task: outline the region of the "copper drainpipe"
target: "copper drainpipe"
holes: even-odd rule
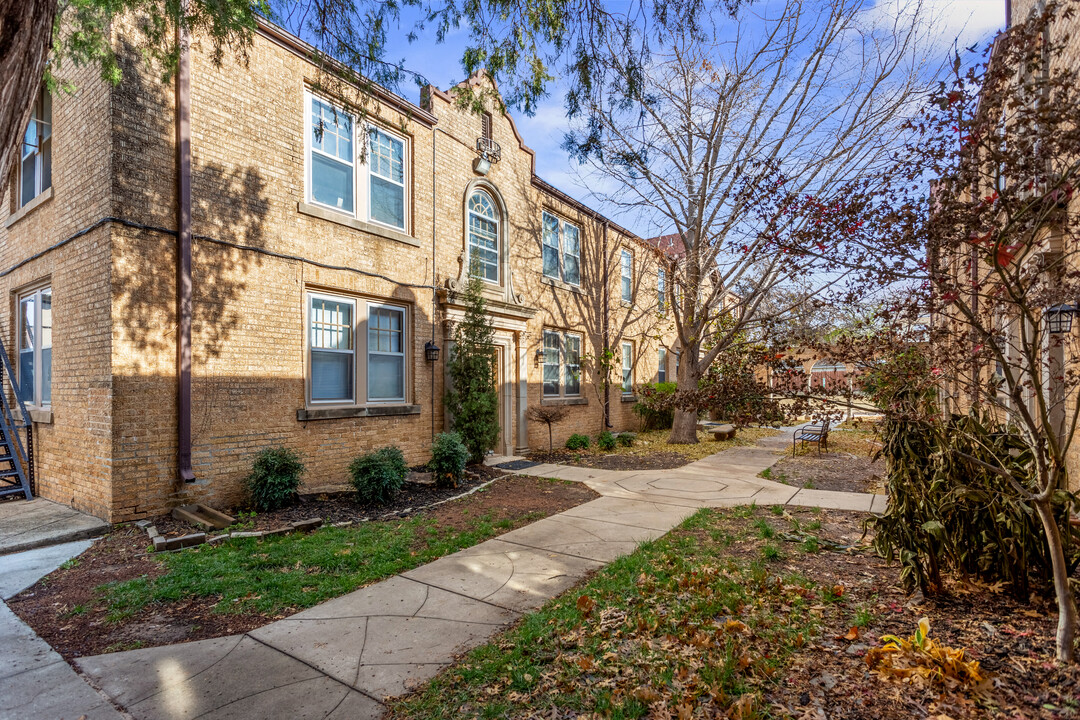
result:
[[[176,82],[176,126],[178,183],[177,218],[178,241],[177,248],[177,350],[178,384],[177,408],[178,474],[182,483],[195,481],[191,456],[191,340],[192,294],[191,172],[190,121],[190,63],[188,34],[178,21],[176,35],[179,52],[179,61]],[[181,2],[181,13],[186,14],[188,2]]]

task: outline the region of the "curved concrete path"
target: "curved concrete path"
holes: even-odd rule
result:
[[[380,718],[384,700],[411,690],[451,663],[456,655],[485,641],[524,613],[533,610],[619,556],[632,552],[639,543],[662,536],[699,508],[757,504],[784,504],[867,511],[883,509],[884,497],[799,489],[761,479],[757,474],[780,459],[779,450],[790,445],[790,434],[763,440],[758,447],[730,449],[676,470],[617,472],[544,464],[517,473],[584,482],[603,497],[242,635],[79,659],[77,665],[93,683],[135,718],[179,720],[198,718]]]

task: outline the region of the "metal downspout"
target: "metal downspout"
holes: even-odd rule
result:
[[[176,82],[176,133],[178,186],[177,219],[178,240],[177,249],[177,351],[178,385],[177,408],[178,474],[182,483],[195,481],[191,455],[191,334],[192,312],[192,273],[190,99],[190,54],[188,34],[178,21],[176,35],[179,52],[179,61]],[[180,11],[186,15],[187,2],[182,2]]]

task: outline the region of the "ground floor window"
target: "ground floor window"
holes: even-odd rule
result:
[[[19,300],[18,380],[20,397],[24,403],[39,407],[51,405],[52,300],[51,288],[43,287],[22,295]]]
[[[580,356],[582,339],[581,334],[551,330],[545,330],[543,334],[543,396],[548,397],[572,397],[580,395]]]
[[[667,350],[661,347],[658,351],[658,371],[657,376],[658,382],[662,383],[667,381]]]
[[[309,403],[321,404],[404,403],[406,398],[407,358],[407,307],[351,297],[312,292],[308,294]]]
[[[629,342],[623,342],[621,346],[622,384],[622,394],[632,394],[633,382],[633,372],[632,368],[633,358],[633,345]]]

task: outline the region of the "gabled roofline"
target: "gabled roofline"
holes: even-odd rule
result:
[[[315,67],[314,57],[318,56],[319,52],[316,48],[285,29],[257,14],[256,19],[256,33],[305,60]],[[362,88],[354,83],[348,83],[359,90],[373,96],[381,102],[429,127],[433,127],[438,122],[435,115],[376,83],[369,81],[369,86]],[[344,65],[330,57],[329,64],[334,67],[345,69]]]

